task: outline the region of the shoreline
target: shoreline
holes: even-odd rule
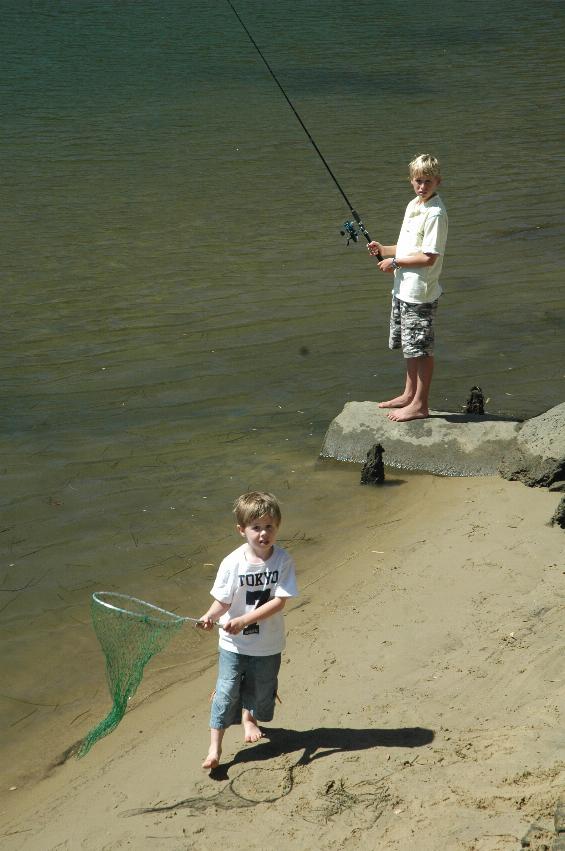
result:
[[[460,851],[514,849],[532,822],[550,825],[555,801],[565,785],[565,750],[558,736],[562,647],[563,530],[546,525],[560,496],[495,477],[455,479],[419,475],[405,488],[389,488],[386,515],[370,514],[383,492],[362,487],[350,496],[367,510],[337,515],[333,533],[315,545],[300,540],[293,552],[297,560],[300,595],[286,611],[288,641],[279,680],[282,702],[261,743],[243,746],[239,729],[226,732],[222,766],[214,780],[199,768],[207,746],[208,697],[215,680],[215,641],[199,670],[161,692],[143,694],[143,683],[119,729],[98,743],[83,760],[66,760],[39,783],[1,794],[3,847],[11,851],[75,847],[98,849],[131,846],[155,848],[203,848],[230,840],[259,850],[275,832],[280,846],[308,850],[315,829],[318,847],[410,849]],[[290,535],[294,520],[284,520]]]

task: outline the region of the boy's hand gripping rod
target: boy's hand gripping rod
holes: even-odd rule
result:
[[[348,198],[297,111],[248,29],[230,0],[226,0],[246,34],[261,58],[307,136],[346,203],[355,221],[349,220],[344,222],[341,234],[347,237],[347,245],[350,241],[357,242],[360,232],[369,244],[372,240],[359,215]],[[378,252],[373,255],[379,261],[383,260],[382,255]]]

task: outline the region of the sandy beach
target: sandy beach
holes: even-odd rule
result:
[[[260,744],[244,745],[238,728],[226,733],[222,765],[212,778],[199,768],[207,747],[208,700],[215,678],[215,640],[205,661],[172,688],[146,696],[142,685],[120,727],[80,761],[69,757],[40,780],[2,791],[0,841],[5,851],[69,849],[207,849],[211,848],[382,849],[393,851],[515,851],[533,822],[539,827],[530,848],[547,843],[557,796],[565,787],[565,751],[562,729],[564,532],[547,525],[560,496],[493,477],[456,479],[421,476],[410,483],[409,496],[391,487],[390,513],[372,520],[368,512],[344,513],[333,535],[311,547],[306,540],[294,549],[302,594],[286,610],[288,641],[280,678],[281,703]]]

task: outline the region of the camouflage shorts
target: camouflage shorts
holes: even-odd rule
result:
[[[390,321],[389,349],[401,349],[405,358],[411,358],[433,355],[435,337],[433,323],[439,300],[429,303],[420,304],[404,302],[393,296]]]

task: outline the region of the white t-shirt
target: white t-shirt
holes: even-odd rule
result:
[[[266,562],[251,564],[246,558],[247,542],[225,558],[220,565],[216,579],[210,593],[219,602],[230,605],[229,609],[219,620],[220,625],[231,619],[242,616],[262,604],[275,597],[292,597],[298,595],[294,562],[290,554],[275,544],[273,552]],[[285,645],[284,617],[281,611],[266,619],[246,628],[237,635],[231,635],[219,629],[219,645],[226,650],[253,656],[265,656],[277,654],[283,650]]]
[[[428,267],[408,268],[403,267],[395,270],[393,294],[402,301],[413,303],[429,303],[434,301],[443,293],[439,283],[448,232],[448,218],[446,209],[440,196],[436,194],[426,202],[422,203],[416,197],[408,204],[397,243],[396,255],[399,259],[422,252],[438,255],[434,264]]]

